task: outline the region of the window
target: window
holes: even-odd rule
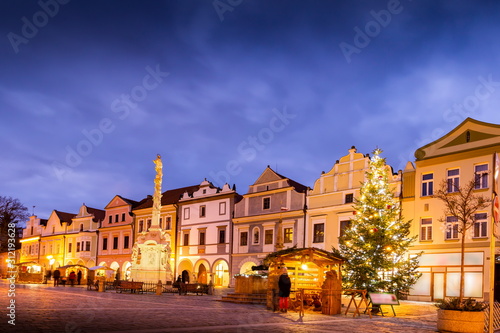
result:
[[[265,230],[265,244],[273,244],[273,230],[271,229],[267,229],[269,230]]]
[[[30,231],[31,229],[31,235],[33,235],[34,228],[32,225]]]
[[[69,243],[68,246],[68,252],[72,252],[72,243]]]
[[[345,221],[340,221],[340,237],[341,237],[345,234],[345,230],[349,229],[351,224],[351,221],[349,220],[343,220]]]
[[[147,222],[147,227],[146,231],[150,231],[149,230],[151,227],[152,222],[151,219],[148,219]]]
[[[109,222],[110,225],[112,222],[112,217],[110,214],[109,219],[108,223]]]
[[[345,197],[345,203],[352,203],[354,200],[353,201],[354,197],[353,199],[353,193],[348,193],[350,194],[346,194]]]
[[[248,243],[248,232],[241,232],[240,235],[240,246],[246,246]]]
[[[458,239],[458,218],[454,216],[448,216],[446,219],[446,232],[445,239],[449,240],[452,239]]]
[[[420,240],[423,241],[428,241],[432,240],[432,218],[425,218],[421,219],[421,227]]]
[[[479,213],[475,215],[474,227],[473,232],[473,237],[479,238],[482,237],[487,237],[487,214],[485,213]]]
[[[89,241],[86,242],[85,251],[90,251],[91,249],[91,242]]]
[[[103,238],[103,245],[102,249],[104,250],[107,250],[108,244],[108,238]]]
[[[219,215],[225,215],[226,213],[226,202],[220,202],[219,205]]]
[[[205,231],[200,231],[199,234],[199,245],[205,245]]]
[[[253,244],[259,244],[260,240],[260,235],[259,230],[258,228],[254,228],[253,231]]]
[[[184,208],[184,219],[186,220],[190,218],[190,208],[188,207],[186,208]]]
[[[265,210],[270,209],[271,205],[271,199],[270,197],[267,197],[263,198],[263,209]]]
[[[128,249],[129,247],[129,241],[130,237],[127,235],[125,236],[124,237],[124,249]]]
[[[172,229],[171,228],[171,217],[169,216],[167,216],[166,219],[165,229],[168,230]]]
[[[138,232],[143,232],[143,220],[141,220],[140,219],[139,224]]]
[[[219,243],[223,244],[224,243],[225,243],[226,230],[224,229],[219,229]]]
[[[475,189],[481,189],[488,188],[488,166],[487,164],[484,164],[480,165],[476,165],[475,168]]]
[[[83,231],[84,229],[84,225],[82,224],[80,224],[80,231]]]
[[[125,215],[126,217],[125,213],[122,213],[122,221],[125,221]]]
[[[284,243],[292,243],[293,241],[293,228],[289,227],[288,228],[284,228]]]
[[[116,237],[113,237],[113,249],[118,249],[118,237],[114,236]]]
[[[189,233],[187,232],[185,233],[184,234],[184,241],[183,245],[186,246],[190,245],[189,244]]]
[[[429,173],[427,174],[423,174],[422,177],[422,196],[429,196],[433,195],[433,173]]]
[[[163,220],[160,216],[159,223],[159,228],[162,229]]]
[[[77,244],[76,248],[76,252],[80,252],[80,242],[75,243]]]
[[[318,223],[313,225],[313,243],[323,243],[324,241],[324,223]]]
[[[55,232],[55,226],[53,226],[52,230],[52,234],[56,233]]]
[[[119,214],[116,214],[115,217],[115,223],[119,222]]]
[[[447,175],[447,189],[448,193],[458,192],[459,188],[459,169],[451,169],[453,170],[448,170]]]
[[[206,207],[207,206],[204,205],[200,206],[200,217],[206,217]]]

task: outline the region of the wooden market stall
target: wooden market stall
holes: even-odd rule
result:
[[[263,263],[269,266],[267,301],[267,308],[274,311],[278,309],[278,280],[284,266],[286,267],[292,283],[292,293],[290,299],[290,307],[303,313],[304,309],[309,309],[315,311],[320,311],[324,314],[341,314],[341,308],[342,287],[341,282],[341,267],[343,259],[336,257],[331,253],[317,248],[290,248],[269,254],[265,259]]]

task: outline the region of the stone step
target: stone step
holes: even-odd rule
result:
[[[225,296],[224,295],[220,301],[244,304],[266,304],[267,300],[267,298],[265,294],[252,294],[234,293],[230,293]]]

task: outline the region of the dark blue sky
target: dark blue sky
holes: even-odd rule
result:
[[[19,1],[9,0],[0,2],[0,140],[0,195],[16,197],[43,219],[54,209],[75,213],[82,203],[101,209],[117,194],[137,201],[154,191],[154,158],[161,153],[164,163],[163,190],[198,184],[205,178],[221,186],[226,180],[243,194],[267,166],[310,187],[323,171],[328,171],[353,144],[361,153],[370,153],[378,146],[396,172],[412,159],[415,150],[454,128],[467,117],[500,124],[500,3],[493,1],[252,1],[246,0],[186,1],[93,1],[63,0]]]

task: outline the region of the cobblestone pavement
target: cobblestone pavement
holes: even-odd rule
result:
[[[354,318],[352,313],[330,316],[314,313],[307,313],[301,319],[296,312],[281,313],[269,311],[263,305],[246,305],[220,302],[220,295],[192,295],[164,294],[160,296],[153,294],[139,294],[87,291],[85,287],[54,287],[50,285],[16,285],[15,296],[9,295],[9,286],[6,280],[0,280],[0,303],[1,313],[0,332],[63,332],[72,333],[95,332],[157,333],[162,332],[346,332],[359,332],[436,332],[436,308],[430,303],[402,301],[400,306],[395,306],[396,317],[393,316],[390,306],[385,307],[386,317],[378,315],[371,318],[363,314]],[[11,300],[15,300],[15,326],[9,324],[9,307]],[[228,290],[216,290],[219,294]]]

